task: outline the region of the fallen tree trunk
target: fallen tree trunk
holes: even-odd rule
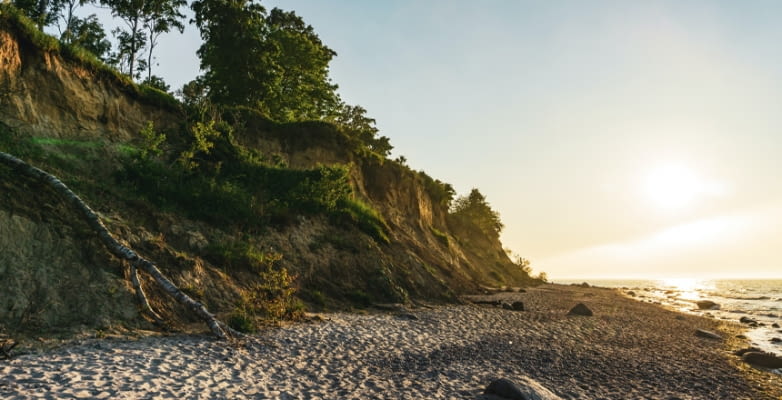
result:
[[[232,335],[242,335],[220,321],[201,304],[193,299],[183,292],[172,282],[150,261],[142,257],[128,247],[119,242],[104,225],[97,214],[77,195],[56,177],[21,160],[7,153],[0,152],[0,162],[26,175],[42,181],[52,188],[61,196],[74,207],[79,210],[87,223],[97,234],[104,246],[113,254],[121,259],[128,260],[131,266],[131,280],[143,309],[159,322],[161,318],[151,307],[148,302],[138,279],[136,267],[149,274],[162,289],[171,297],[188,308],[206,323],[214,335],[221,339],[228,339],[226,331]]]

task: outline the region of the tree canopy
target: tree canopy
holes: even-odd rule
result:
[[[492,209],[485,197],[478,189],[473,188],[469,195],[460,197],[454,200],[450,214],[460,222],[478,230],[485,235],[498,236],[504,227],[500,219],[499,213]]]
[[[332,83],[328,75],[328,64],[336,53],[323,44],[312,28],[293,12],[288,12],[275,8],[269,14],[261,4],[246,0],[196,0],[192,6],[195,16],[194,22],[200,30],[204,42],[198,51],[206,85],[211,99],[218,104],[246,106],[258,109],[277,121],[316,120],[337,112],[340,102],[336,92],[337,86]]]

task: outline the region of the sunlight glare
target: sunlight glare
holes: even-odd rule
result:
[[[645,196],[660,208],[667,210],[677,210],[692,205],[695,201],[707,196],[718,196],[724,194],[725,190],[724,185],[718,182],[708,181],[699,176],[693,169],[681,164],[664,164],[656,167],[647,174],[644,190]]]

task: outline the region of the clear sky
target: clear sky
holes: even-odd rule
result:
[[[501,216],[505,225],[503,245],[531,260],[534,270],[547,272],[550,278],[587,277],[738,277],[782,276],[782,23],[782,3],[775,1],[516,1],[406,0],[384,1],[346,0],[262,0],[262,5],[297,11],[338,54],[330,70],[346,102],[363,105],[395,147],[394,156],[405,155],[410,166],[452,184],[462,194],[477,186]],[[173,34],[163,38],[155,71],[176,88],[199,73],[195,53],[200,41],[196,28],[189,26],[184,36]]]

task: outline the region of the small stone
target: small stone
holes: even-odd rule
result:
[[[505,378],[496,379],[489,384],[485,390],[484,394],[497,396],[504,399],[515,400],[561,400],[561,398],[544,387],[537,382],[527,377],[522,377],[520,384]]]
[[[770,339],[770,342],[775,343],[782,343],[782,338],[776,337]]]
[[[722,337],[716,333],[711,331],[701,329],[697,329],[695,333],[696,336],[709,339],[720,340],[722,339]]]
[[[568,315],[593,316],[593,313],[587,306],[582,303],[579,303],[571,309],[568,313]]]
[[[637,294],[633,291],[629,291],[626,293],[630,296],[631,296],[635,297],[636,295]]]
[[[739,322],[747,324],[757,324],[757,321],[751,318],[744,316],[740,318]]]
[[[701,300],[696,302],[696,304],[700,310],[710,310],[719,309],[720,307],[718,304],[710,300]]]
[[[780,328],[780,325],[777,323],[773,323],[772,326],[774,328]]]
[[[515,311],[523,311],[525,310],[524,305],[525,304],[521,301],[515,301],[511,303],[511,309]]]

